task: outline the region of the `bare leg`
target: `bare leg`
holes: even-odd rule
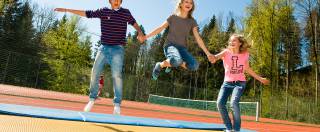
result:
[[[171,66],[168,59],[166,61],[165,59],[162,63],[161,61],[160,67],[161,65],[161,68],[170,67],[171,67]]]
[[[186,62],[184,62],[180,65],[183,69],[187,69]]]
[[[170,65],[168,58],[166,61],[165,59],[162,63],[161,61],[160,67],[161,65],[161,68],[170,67],[172,67],[171,64]],[[184,62],[179,66],[182,67],[183,69],[187,69],[186,62]]]

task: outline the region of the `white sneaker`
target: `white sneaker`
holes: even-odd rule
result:
[[[84,112],[89,112],[93,106],[94,104],[94,100],[90,100],[86,106],[85,105]]]
[[[116,115],[120,115],[120,104],[116,103],[114,105],[114,109],[113,114]]]
[[[233,132],[230,130],[225,130],[225,132]]]

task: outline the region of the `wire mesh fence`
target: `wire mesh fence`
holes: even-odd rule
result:
[[[39,58],[15,52],[4,50],[0,50],[0,82],[6,84],[11,84],[29,87],[36,87],[38,86],[41,63],[41,62]]]

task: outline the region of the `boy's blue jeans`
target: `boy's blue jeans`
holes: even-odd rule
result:
[[[103,71],[105,67],[106,64],[110,65],[111,69],[113,83],[114,97],[113,103],[116,103],[121,104],[122,98],[123,78],[122,72],[124,59],[124,47],[121,45],[101,45],[98,50],[94,63],[92,70],[91,76],[90,87],[90,100],[94,100],[98,97],[97,96],[99,88],[98,83],[99,85],[99,77]]]
[[[232,130],[232,128],[234,128],[235,131],[240,131],[241,125],[241,119],[239,103],[240,102],[240,98],[242,95],[244,91],[246,84],[246,82],[244,81],[236,81],[232,82],[224,82],[221,87],[218,97],[217,102],[217,106],[227,130]],[[231,98],[230,103],[232,111],[234,123],[233,127],[229,117],[226,105],[228,98],[231,94]]]
[[[170,65],[173,67],[178,67],[184,62],[186,62],[186,65],[189,70],[194,71],[198,69],[199,65],[195,58],[189,53],[185,47],[175,44],[169,44],[164,47],[164,53],[166,57],[170,62]]]

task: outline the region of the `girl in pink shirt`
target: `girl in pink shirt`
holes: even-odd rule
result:
[[[221,115],[223,121],[226,126],[226,132],[231,132],[232,128],[235,132],[239,132],[241,127],[241,120],[240,109],[239,104],[241,95],[242,95],[245,88],[246,84],[245,72],[252,76],[259,81],[265,85],[269,84],[269,80],[258,75],[250,68],[249,63],[249,53],[247,49],[250,47],[243,35],[233,34],[229,40],[228,47],[224,50],[215,56],[215,61],[222,59],[225,71],[224,83],[222,85],[218,97],[217,102],[217,106]],[[234,124],[232,125],[226,106],[227,99],[231,95],[230,105],[233,112],[233,119]]]

